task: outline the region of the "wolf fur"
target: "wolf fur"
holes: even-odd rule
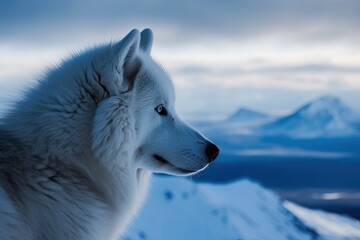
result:
[[[17,239],[42,240],[117,239],[136,213],[147,192],[152,171],[176,175],[191,175],[203,169],[216,158],[219,150],[214,144],[179,119],[175,112],[174,103],[175,99],[173,86],[167,73],[151,59],[152,33],[148,28],[141,32],[134,29],[121,41],[97,47],[71,57],[53,69],[47,72],[37,85],[28,91],[25,95],[1,121],[0,130],[0,240]]]

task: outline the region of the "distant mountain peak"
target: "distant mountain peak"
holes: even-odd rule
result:
[[[339,97],[331,95],[324,95],[316,99],[316,101],[326,102],[330,103],[337,102],[341,101]]]
[[[322,96],[310,102],[303,107],[307,107],[311,106],[313,108],[317,107],[317,109],[322,109],[331,107],[332,108],[349,108],[337,97],[329,95],[324,95],[326,96]]]
[[[307,104],[305,105],[316,105],[329,106],[340,105],[345,105],[347,104],[343,103],[341,99],[335,96],[329,95],[326,95],[319,97],[311,101]]]
[[[267,114],[257,111],[244,107],[241,107],[227,119],[230,121],[240,121],[259,120],[263,120],[269,118],[269,117]]]
[[[269,124],[265,125],[263,129],[269,132],[269,131],[275,134],[286,135],[291,135],[295,137],[309,137],[332,136],[336,136],[359,135],[358,127],[360,122],[360,117],[358,113],[354,111],[346,104],[342,102],[340,98],[328,95],[316,99],[306,104],[288,116],[281,118]]]
[[[322,113],[327,112],[330,117],[334,118],[341,119],[347,122],[348,121],[353,121],[357,119],[359,117],[357,113],[352,110],[348,105],[342,102],[339,98],[332,96],[327,95],[319,98],[307,104],[296,112],[294,113],[300,113],[304,114],[305,111],[308,115],[318,115]]]

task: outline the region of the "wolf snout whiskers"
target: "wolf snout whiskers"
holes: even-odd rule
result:
[[[153,155],[155,159],[159,162],[164,165],[169,165],[177,169],[183,173],[184,174],[190,174],[194,172],[198,171],[198,169],[194,170],[190,170],[181,168],[174,165],[159,155],[157,154],[155,154]]]

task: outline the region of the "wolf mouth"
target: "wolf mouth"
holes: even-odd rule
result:
[[[154,154],[153,157],[162,164],[170,165],[171,166],[181,171],[182,173],[187,174],[193,173],[197,171],[182,169],[184,168],[180,168],[174,165],[162,157],[156,154]]]

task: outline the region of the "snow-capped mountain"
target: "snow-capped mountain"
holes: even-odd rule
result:
[[[271,117],[267,115],[267,114],[259,112],[243,107],[241,107],[226,120],[229,122],[237,122],[242,123],[240,122],[258,121],[262,121],[267,120]]]
[[[292,114],[281,118],[260,127],[260,132],[264,132],[265,134],[288,135],[301,138],[328,137],[332,137],[353,136],[360,135],[360,115],[344,103],[338,98],[330,96],[324,96],[307,104],[300,108]]]
[[[247,135],[252,134],[252,128],[263,124],[272,120],[274,118],[266,114],[252,110],[248,108],[241,107],[235,112],[227,118],[223,120],[208,122],[195,123],[194,126],[207,134],[214,135],[224,135],[222,134],[228,135],[228,134],[232,135],[236,134]]]
[[[360,227],[359,222],[353,219],[332,214],[330,219],[327,213],[310,210],[282,200],[278,196],[255,183],[246,179],[228,184],[199,184],[187,179],[170,177],[154,176],[152,188],[141,212],[125,235],[125,240],[160,240],[164,239],[179,240],[230,240],[241,239],[250,240],[262,239],[273,240],[292,239],[296,240],[317,239],[360,239]]]

